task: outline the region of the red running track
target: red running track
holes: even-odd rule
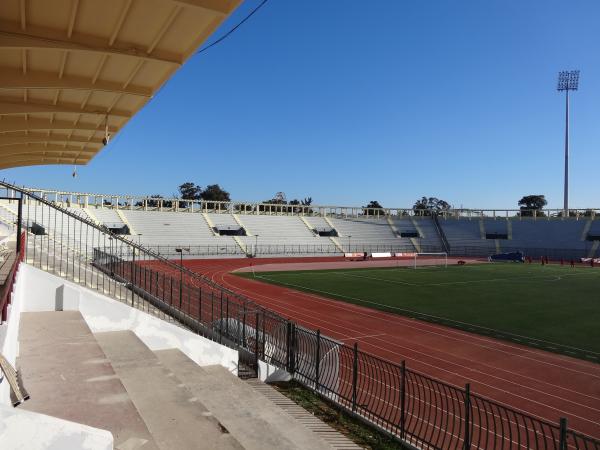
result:
[[[553,423],[558,423],[559,417],[567,417],[570,429],[598,438],[600,434],[600,365],[458,330],[319,296],[232,275],[230,271],[251,265],[248,259],[229,259],[225,260],[189,260],[184,263],[190,269],[203,274],[226,287],[246,295],[261,304],[292,320],[351,345],[357,342],[361,350],[395,363],[405,360],[408,367],[457,386],[470,382],[472,391]],[[296,262],[339,261],[341,268],[348,264],[339,258],[266,258],[251,261],[253,265]]]

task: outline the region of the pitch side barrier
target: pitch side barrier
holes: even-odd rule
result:
[[[251,256],[255,257],[316,256],[343,256],[347,254],[356,254],[356,258],[362,257],[366,251],[368,255],[388,253],[397,256],[401,254],[413,254],[417,252],[411,244],[399,244],[395,245],[383,244],[364,244],[357,242],[349,246],[343,246],[343,251],[326,244],[268,245],[249,246],[248,252],[243,252],[238,245],[197,245],[189,244],[144,246],[148,251],[165,258],[180,258],[180,253],[175,249],[186,248],[183,259],[233,257],[244,257]],[[501,246],[501,253],[522,252],[524,256],[538,259],[544,256],[555,261],[574,259],[576,261],[588,257],[592,249],[591,243],[588,249],[573,249],[538,247],[527,248],[512,246]],[[446,252],[440,246],[420,245],[420,253],[447,253],[451,257],[480,258],[486,259],[497,252],[489,247],[469,246],[453,246]]]
[[[467,384],[464,388],[451,385],[410,369],[404,364],[395,364],[361,351],[357,345],[348,346],[299,325],[220,285],[124,238],[113,234],[87,220],[6,183],[0,184],[24,197],[22,223],[34,220],[44,225],[45,233],[40,236],[29,231],[23,259],[29,264],[138,307],[142,305],[148,313],[168,318],[176,317],[177,321],[239,350],[242,362],[256,369],[259,359],[286,370],[298,381],[357,417],[416,447],[431,449],[545,449],[564,450],[571,448],[600,450],[600,442],[569,429],[565,419],[551,423],[505,406],[473,393]]]

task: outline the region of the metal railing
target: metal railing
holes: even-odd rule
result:
[[[409,217],[430,217],[432,210],[394,207],[390,208],[369,208],[358,206],[320,205],[296,205],[273,203],[233,201],[192,200],[173,197],[169,198],[160,198],[144,195],[110,194],[78,192],[29,187],[22,187],[21,189],[44,199],[63,206],[156,211],[166,211],[250,214],[267,215],[283,215],[324,216],[342,218],[364,218]],[[600,217],[600,208],[588,208],[569,209],[568,214],[562,209],[545,209],[541,210],[531,209],[476,209],[454,208],[432,212],[441,217],[448,218],[490,218],[543,219],[568,218],[580,220]]]
[[[9,189],[15,189],[23,196],[23,210],[18,222],[27,226],[28,236],[24,258],[29,264],[104,293],[154,315],[175,321],[212,339],[239,350],[241,362],[256,370],[260,360],[285,369],[303,384],[356,416],[417,447],[431,449],[600,449],[600,442],[569,429],[565,419],[552,423],[516,410],[471,392],[468,385],[462,388],[448,384],[407,368],[405,363],[395,364],[359,350],[357,345],[349,346],[298,325],[263,307],[246,297],[221,286],[210,279],[120,236],[114,235],[84,218],[10,185],[0,184]],[[44,229],[33,228],[34,222]]]

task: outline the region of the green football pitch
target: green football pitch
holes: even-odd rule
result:
[[[500,263],[413,269],[407,267],[280,272],[243,273],[239,275],[328,297],[479,333],[600,362],[600,270],[585,267],[573,268],[568,266]]]

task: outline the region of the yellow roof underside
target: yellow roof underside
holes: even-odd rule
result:
[[[192,55],[243,0],[0,0],[0,168],[46,164],[86,164],[102,149],[106,123],[112,136],[121,129],[134,114],[139,111],[166,80]]]

